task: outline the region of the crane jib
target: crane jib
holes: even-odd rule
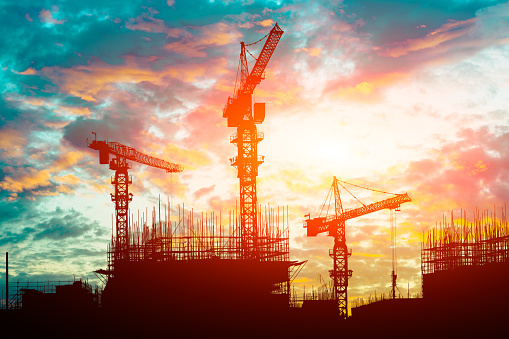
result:
[[[276,23],[273,29],[271,30],[266,42],[252,70],[241,91],[244,93],[252,94],[256,85],[260,83],[264,71],[281,37],[284,32]]]
[[[340,220],[346,220],[384,209],[393,209],[399,207],[403,203],[412,201],[406,193],[404,194],[398,195],[394,197],[381,201],[352,210],[346,211],[337,218]]]
[[[407,202],[412,202],[407,193],[401,194],[391,198],[358,208],[346,211],[337,217],[335,215],[324,217],[322,217],[305,220],[305,226],[308,230],[308,236],[315,236],[320,233],[329,231],[329,225],[340,221],[344,221],[384,209],[394,209]]]
[[[252,95],[256,86],[264,79],[263,74],[266,67],[284,32],[276,23],[269,33],[266,41],[256,61],[251,73],[248,72],[248,66],[246,58],[246,51],[245,44],[241,41],[241,48],[238,78],[235,84],[233,97],[229,97],[223,109],[223,117],[228,119],[228,127],[239,127],[245,120],[257,123],[262,123],[265,117],[265,109],[259,105],[254,107],[255,111],[251,113],[252,103]]]
[[[123,157],[129,160],[154,167],[166,170],[168,172],[183,172],[182,166],[159,159],[142,153],[131,147],[115,142],[102,141],[98,140],[93,140],[88,146],[89,148],[100,151],[100,163],[108,163],[104,161],[108,158],[108,154],[114,154],[112,155]]]

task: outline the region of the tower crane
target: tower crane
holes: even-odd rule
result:
[[[117,263],[129,260],[129,249],[128,218],[129,204],[132,200],[132,193],[130,193],[128,188],[132,183],[132,179],[128,174],[128,169],[132,168],[128,160],[136,162],[153,167],[163,169],[168,173],[182,172],[183,168],[180,165],[171,163],[142,153],[137,151],[133,148],[119,143],[95,139],[89,142],[87,138],[87,146],[92,149],[99,151],[99,164],[109,164],[109,168],[115,171],[115,175],[111,179],[111,183],[115,188],[115,193],[110,194],[112,200],[115,204],[116,227],[115,248],[114,262]],[[110,154],[114,156],[110,161]],[[96,133],[93,133],[97,138]]]
[[[333,269],[329,271],[331,277],[333,281],[333,298],[338,302],[339,314],[340,318],[345,319],[347,316],[347,294],[348,280],[352,275],[352,271],[348,269],[348,259],[352,253],[351,249],[347,249],[345,233],[345,221],[354,218],[384,209],[397,209],[403,203],[412,201],[407,194],[394,194],[395,196],[390,198],[354,209],[344,210],[341,201],[338,184],[345,188],[335,176],[330,190],[334,191],[335,212],[333,216],[310,218],[310,214],[306,215],[309,218],[304,221],[304,228],[307,228],[307,236],[314,236],[327,231],[328,235],[334,237],[334,244],[333,249],[329,251],[329,255],[333,260]],[[377,190],[369,189],[375,191]]]
[[[230,159],[231,165],[237,169],[240,186],[240,229],[242,258],[247,259],[252,259],[256,260],[260,258],[258,239],[257,218],[257,201],[256,180],[259,165],[264,161],[263,156],[258,156],[257,145],[263,138],[263,133],[257,132],[256,124],[261,124],[265,118],[265,103],[255,103],[253,110],[252,97],[255,88],[264,78],[264,71],[284,31],[276,24],[264,38],[252,44],[241,43],[241,49],[237,77],[233,97],[229,97],[223,111],[223,117],[227,119],[227,127],[236,127],[238,131],[230,137],[230,142],[238,147],[237,156]],[[261,41],[267,38],[250,74],[248,67],[246,52],[253,56],[246,48]]]

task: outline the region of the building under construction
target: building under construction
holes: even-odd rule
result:
[[[455,220],[452,212],[449,223],[445,218],[433,229],[428,232],[422,245],[421,260],[424,299],[438,305],[442,305],[441,310],[445,313],[450,312],[454,309],[459,314],[473,314],[477,320],[483,319],[493,321],[499,316],[505,315],[509,299],[509,230],[505,208],[501,214],[501,218],[497,218],[496,212],[481,211],[475,210],[473,222],[467,222],[467,213],[462,211],[459,219]]]
[[[195,215],[193,211],[179,206],[180,212],[175,221],[170,221],[168,208],[168,219],[163,221],[154,219],[150,225],[145,219],[131,224],[129,230],[128,254],[119,261],[117,254],[118,244],[114,238],[108,249],[108,270],[98,271],[108,277],[102,300],[104,309],[113,314],[134,314],[143,309],[143,315],[154,319],[171,316],[171,322],[179,324],[198,321],[215,323],[224,319],[243,327],[250,321],[261,316],[280,316],[288,312],[290,296],[290,273],[298,263],[289,260],[289,239],[287,217],[284,210],[271,209],[258,215],[258,237],[259,259],[247,259],[243,257],[238,225],[239,215],[234,212],[228,214],[226,225],[222,224],[222,215],[211,213]]]
[[[421,250],[422,298],[384,299],[352,309],[352,324],[356,325],[368,322],[378,329],[391,322],[399,333],[412,333],[419,337],[441,336],[466,337],[482,336],[487,337],[498,335],[504,330],[509,302],[509,227],[505,207],[498,218],[495,212],[474,211],[473,221],[468,223],[466,211],[460,211],[460,218],[455,219],[452,211],[449,222],[446,217],[424,235]]]
[[[283,33],[277,23],[265,37],[267,39],[250,73],[246,58],[248,45],[242,42],[237,81],[233,96],[228,99],[222,115],[228,120],[228,126],[238,128],[229,140],[237,147],[237,154],[230,162],[238,171],[240,191],[239,208],[225,216],[214,214],[195,214],[193,210],[186,210],[183,205],[178,207],[178,215],[171,215],[170,202],[164,210],[164,222],[159,208],[158,218],[154,209],[150,226],[146,215],[136,222],[134,216],[130,216],[128,207],[132,197],[127,187],[133,182],[127,173],[129,166],[128,159],[172,172],[181,172],[180,166],[142,154],[131,148],[115,143],[94,140],[89,146],[100,152],[101,163],[108,163],[115,172],[113,201],[116,213],[116,233],[108,250],[108,270],[97,271],[108,279],[102,298],[104,311],[121,321],[134,315],[145,322],[164,322],[172,324],[170,333],[204,335],[212,333],[210,329],[224,323],[229,325],[223,329],[233,332],[227,336],[234,335],[235,331],[249,329],[251,335],[268,335],[267,328],[285,328],[276,324],[288,316],[290,308],[290,283],[292,270],[300,264],[289,260],[289,242],[288,209],[283,210],[269,208],[262,212],[257,200],[256,179],[263,157],[257,154],[257,145],[263,138],[263,134],[258,132],[255,125],[262,123],[265,117],[264,104],[252,102],[253,91],[263,78],[263,73]],[[109,154],[116,157],[109,162]],[[137,328],[145,332],[145,327]]]

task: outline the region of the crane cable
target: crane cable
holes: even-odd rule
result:
[[[383,191],[369,188],[365,187],[350,183],[336,179],[339,183],[340,182],[351,185],[356,187],[361,188],[372,191],[382,193],[394,195],[402,195],[400,194],[388,192]]]
[[[244,44],[244,47],[254,45],[260,42],[266,38],[267,38],[270,33],[270,32],[263,37],[259,40],[255,42],[248,44]],[[239,61],[239,65],[237,73],[237,77],[235,83],[234,92],[233,96],[235,97],[237,86],[237,84],[239,76],[240,64],[240,59]],[[245,49],[249,54],[252,57],[257,61],[257,58],[255,57],[245,48]]]
[[[332,192],[332,186],[331,186],[327,195],[325,198],[323,203],[322,203],[320,211],[318,215],[320,217],[327,202],[328,199],[329,201],[329,203],[327,209],[326,216],[328,215],[328,211],[330,207],[330,201],[332,197],[331,190]]]
[[[402,195],[400,194],[394,193],[378,190],[365,187],[350,183],[340,180],[336,178],[336,180],[340,185],[343,189],[344,189],[354,198],[361,204],[365,207],[367,206],[361,201],[343,185],[342,184],[342,183],[354,186],[360,188],[380,193],[395,195]],[[324,201],[320,210],[319,217],[323,211],[324,208],[327,201],[327,199],[329,199],[329,203],[326,214],[327,216],[330,205],[332,186],[331,187]]]
[[[345,187],[344,187],[338,179],[336,179],[339,183],[341,186],[342,187],[351,195],[360,203],[365,207],[367,206],[363,203],[353,194]]]
[[[245,48],[245,52],[246,50],[247,52],[251,57],[257,61],[257,58],[252,55],[247,48]]]
[[[255,42],[248,44],[243,45],[245,46],[245,47],[257,44],[258,43],[266,38],[267,38],[267,37],[270,33],[270,32],[268,33],[263,37],[259,40]]]

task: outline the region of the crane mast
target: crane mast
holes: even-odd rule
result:
[[[230,142],[238,148],[237,155],[230,159],[231,165],[237,169],[240,189],[240,229],[242,258],[247,259],[260,260],[258,240],[257,217],[257,202],[256,179],[258,172],[258,168],[264,161],[263,156],[258,156],[257,145],[263,138],[263,133],[257,132],[256,124],[263,123],[265,116],[265,103],[255,103],[253,111],[252,104],[252,95],[256,85],[260,83],[265,69],[283,33],[284,33],[276,23],[267,36],[267,40],[251,72],[249,72],[246,54],[246,44],[241,41],[241,50],[239,64],[240,83],[236,84],[236,90],[233,97],[229,97],[223,111],[223,117],[227,119],[227,127],[237,127],[237,132],[230,137]]]
[[[352,271],[348,269],[348,259],[352,253],[351,249],[348,249],[346,243],[345,221],[354,218],[384,209],[396,209],[403,203],[412,201],[407,194],[399,194],[393,197],[358,208],[345,211],[343,209],[338,186],[338,179],[334,176],[332,186],[334,192],[335,206],[335,215],[327,217],[319,217],[305,220],[304,226],[307,230],[307,236],[314,236],[327,231],[328,235],[334,237],[334,242],[333,249],[329,251],[329,255],[333,260],[333,270],[329,271],[334,286],[333,297],[337,301],[339,310],[339,316],[343,319],[347,317],[347,294],[348,280],[352,275]]]
[[[110,194],[112,202],[115,204],[116,233],[115,240],[115,252],[114,262],[117,264],[129,260],[129,236],[128,231],[129,219],[128,221],[129,204],[132,200],[132,193],[129,193],[129,187],[132,183],[132,179],[128,174],[128,169],[132,168],[128,160],[133,161],[156,168],[164,169],[168,173],[182,172],[182,167],[178,165],[147,155],[137,151],[133,148],[116,142],[112,142],[101,140],[86,141],[89,148],[99,151],[99,160],[100,164],[109,164],[109,168],[115,171],[115,175],[111,179],[111,183],[115,188],[115,193]],[[109,160],[110,153],[115,157]]]

